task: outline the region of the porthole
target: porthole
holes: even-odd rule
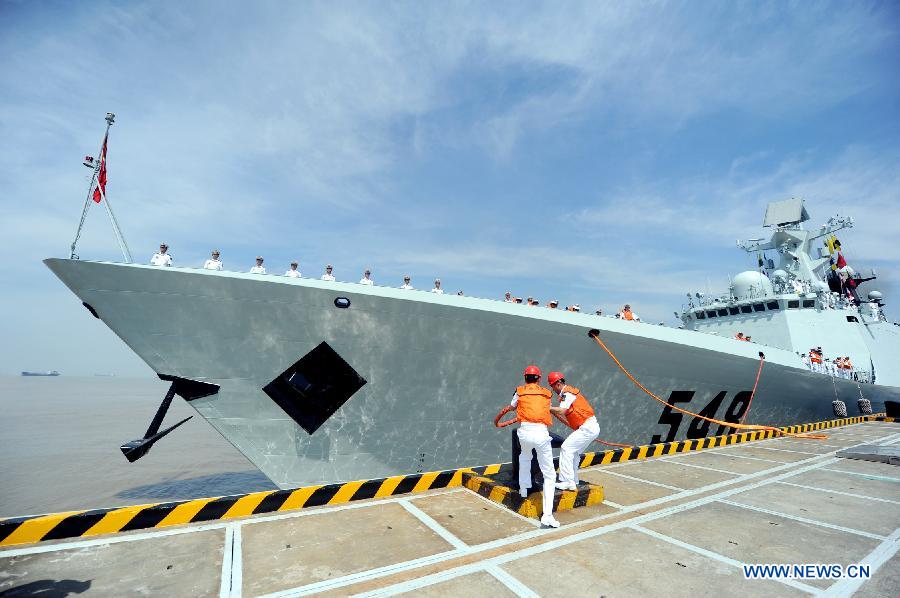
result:
[[[334,299],[334,303],[335,307],[343,309],[350,307],[351,303],[349,298],[343,297],[338,297]]]

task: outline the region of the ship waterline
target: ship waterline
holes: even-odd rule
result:
[[[857,383],[808,371],[795,352],[696,332],[577,313],[540,309],[483,299],[316,280],[51,258],[44,262],[85,304],[158,374],[218,385],[218,392],[189,403],[272,481],[283,488],[313,483],[347,481],[509,460],[509,432],[495,429],[492,417],[510,398],[524,366],[533,362],[546,370],[560,370],[587,395],[598,412],[603,440],[630,444],[700,437],[726,432],[720,426],[671,411],[639,390],[587,334],[592,328],[640,382],[663,398],[691,411],[735,422],[744,415],[759,365],[759,350],[767,358],[746,424],[785,425],[832,418],[832,400],[843,400],[853,416],[859,397],[877,404],[900,399],[898,387]],[[287,412],[277,401],[279,383],[286,393],[315,386],[308,380],[324,363],[347,369],[354,385],[329,409],[298,400]]]

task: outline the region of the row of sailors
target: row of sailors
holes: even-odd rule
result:
[[[800,295],[804,295],[816,291],[819,296],[821,305],[826,309],[852,309],[857,306],[857,302],[848,288],[843,296],[837,292],[821,291],[814,289],[808,281],[802,281],[798,279],[793,279],[790,284],[795,294]]]
[[[855,299],[849,289],[844,297],[843,297],[836,292],[823,292],[820,297],[820,302],[825,309],[838,309],[851,310],[856,309],[857,304]]]
[[[168,252],[168,247],[164,242],[160,247],[160,252],[153,255],[150,261],[150,265],[169,267],[173,266],[173,258]],[[222,271],[224,267],[218,250],[212,250],[210,259],[204,261],[203,268],[209,270]],[[249,273],[263,275],[267,274],[263,256],[257,256],[255,265],[250,268]],[[298,261],[292,261],[289,268],[283,275],[292,278],[301,278],[302,274],[298,269]],[[333,274],[333,268],[332,264],[327,264],[324,273],[319,280],[332,282],[336,280]],[[371,277],[371,271],[367,268],[358,284],[367,285],[374,285],[374,281]],[[431,292],[437,294],[445,294],[440,279],[435,279],[434,286]],[[399,288],[412,290],[411,278],[408,274],[403,280],[403,284]],[[463,291],[459,290],[456,295],[463,296]]]
[[[801,354],[801,358],[804,364],[810,369],[815,372],[822,373],[841,378],[856,380],[857,376],[849,356],[837,357],[832,360],[824,357],[821,347],[817,347],[810,350],[808,354]]]
[[[615,318],[639,322],[640,320],[636,313],[632,312],[631,308],[629,304],[625,304],[622,310],[614,315]],[[524,299],[517,297],[512,297],[511,292],[507,291],[504,298],[504,303],[513,303],[522,304]],[[581,312],[581,308],[579,304],[573,304],[575,305],[563,307],[563,311],[574,312]],[[548,302],[545,308],[550,309],[559,309],[559,300],[553,299]],[[530,306],[540,306],[540,301],[532,297],[528,297],[524,303]],[[602,309],[597,309],[594,315],[603,316]]]
[[[151,265],[168,267],[173,266],[173,258],[168,252],[168,245],[164,243],[160,245],[160,252],[153,255],[150,261]],[[218,250],[214,249],[211,253],[211,257],[204,262],[203,269],[221,271],[224,267]],[[631,309],[630,305],[626,304],[620,312],[615,314],[616,318],[639,322],[640,318]],[[255,265],[249,269],[249,273],[263,275],[267,274],[263,256],[257,256]],[[292,261],[284,276],[301,279],[302,275],[298,268],[298,261]],[[323,281],[335,281],[332,264],[327,264],[324,273],[319,279]],[[374,285],[370,270],[366,269],[359,284],[366,285]],[[437,294],[445,294],[440,279],[435,279],[431,292]],[[504,303],[524,303],[521,298],[513,297],[508,290],[505,294]],[[405,275],[400,289],[413,290],[410,275]],[[562,309],[571,312],[581,312],[580,304],[575,304]],[[527,297],[527,306],[539,306],[540,302],[532,297]],[[559,308],[559,302],[553,299],[545,307],[551,309]],[[603,315],[601,309],[596,309],[595,315]],[[463,291],[459,290],[456,295],[463,296]]]

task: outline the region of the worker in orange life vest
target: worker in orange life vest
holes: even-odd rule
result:
[[[543,476],[543,512],[541,524],[551,527],[559,527],[559,523],[552,514],[556,478],[553,461],[551,439],[548,428],[552,423],[550,412],[552,392],[540,385],[541,372],[537,366],[531,365],[524,370],[525,384],[517,387],[512,399],[511,406],[516,409],[517,418],[520,423],[517,433],[521,448],[519,459],[519,486],[522,497],[526,497],[531,484],[531,458],[533,448],[537,455],[538,463]]]
[[[620,319],[632,321],[640,321],[640,319],[636,314],[631,311],[631,307],[629,304],[625,304],[622,311],[619,315]]]
[[[560,404],[556,407],[551,407],[551,412],[564,419],[566,423],[573,431],[562,444],[559,460],[559,481],[555,487],[565,490],[576,490],[578,483],[578,468],[581,454],[599,435],[599,425],[593,410],[578,388],[567,385],[564,375],[559,372],[551,372],[548,376],[548,382],[559,397]]]
[[[820,349],[812,348],[809,354],[811,363],[812,371],[820,373],[824,373],[823,364],[823,357],[822,353]]]

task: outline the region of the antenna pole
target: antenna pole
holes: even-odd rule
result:
[[[94,165],[91,181],[88,188],[86,197],[76,234],[70,248],[70,259],[79,259],[79,257],[75,252],[76,246],[81,234],[92,199],[92,192],[98,176],[101,164],[99,158]],[[107,125],[103,139],[107,140],[108,132],[114,119],[109,118],[110,113],[108,113],[107,119]],[[100,150],[97,155],[100,156],[102,153],[102,142]]]
[[[132,258],[129,249],[113,212],[107,196],[105,194],[101,188],[101,195],[112,224],[112,226],[124,258],[126,263],[132,263]]]
[[[92,199],[95,186],[101,168],[103,164],[103,144],[99,153],[100,157],[95,164],[93,173],[86,197],[85,202],[76,234],[70,249],[70,259],[79,259],[75,252],[76,246],[81,234]],[[111,221],[115,236],[122,252],[126,263],[132,263],[131,254],[108,200],[104,190],[98,186],[101,196],[101,200],[105,205],[106,209]],[[108,141],[108,132],[115,119],[114,113],[107,113],[106,118],[107,125],[104,136],[104,142]]]

